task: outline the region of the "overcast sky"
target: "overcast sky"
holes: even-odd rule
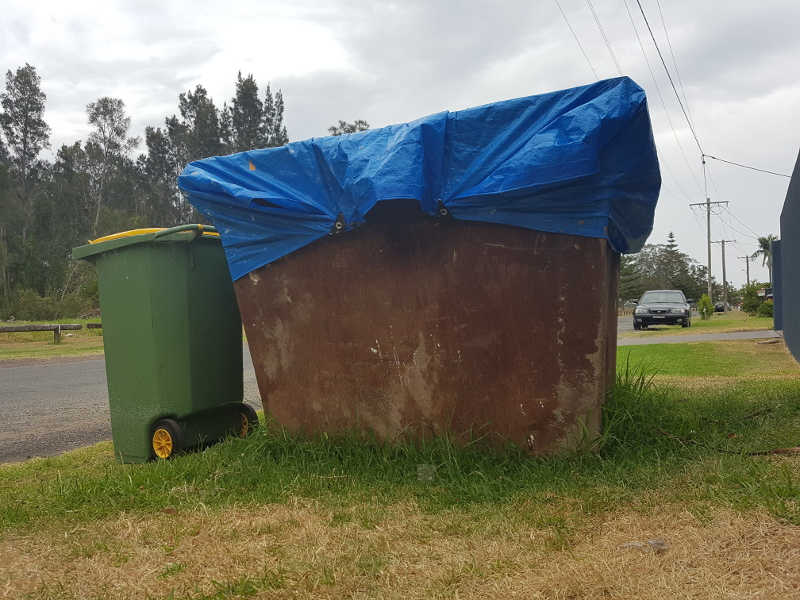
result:
[[[53,130],[52,147],[87,137],[85,105],[103,95],[122,97],[133,120],[133,134],[142,136],[145,125],[160,125],[166,115],[177,112],[177,95],[201,82],[219,105],[231,96],[237,71],[254,74],[259,84],[282,89],[286,104],[285,118],[291,141],[325,134],[335,120],[364,118],[374,127],[411,120],[427,114],[575,86],[619,74],[586,0],[558,0],[590,59],[584,58],[554,0],[389,2],[355,0],[228,2],[137,1],[65,2],[0,0],[0,67],[4,72],[29,62],[39,70],[48,99],[46,117]],[[660,0],[677,67],[676,71],[656,0],[640,0],[679,90],[687,99],[690,116],[705,153],[790,174],[800,147],[800,5],[797,0]],[[634,0],[593,0],[593,5],[622,71],[646,89],[661,163],[663,186],[650,243],[662,242],[673,230],[682,249],[704,264],[706,260],[704,211],[687,206],[704,200],[700,155]],[[755,236],[778,232],[779,215],[789,180],[710,162],[711,199],[731,202],[712,218],[712,239],[736,239],[728,252],[727,277],[737,285],[744,282],[744,261],[735,258],[755,251]],[[652,79],[624,4],[629,7],[657,83]],[[715,245],[713,271],[721,279],[720,249]],[[751,276],[766,280],[760,261],[751,267]]]

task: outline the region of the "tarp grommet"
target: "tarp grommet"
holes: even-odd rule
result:
[[[341,233],[345,230],[345,223],[343,215],[340,214],[337,218],[330,231],[329,230],[329,235],[337,235]]]

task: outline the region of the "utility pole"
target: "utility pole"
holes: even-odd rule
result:
[[[725,243],[735,243],[737,240],[723,240],[711,242],[721,244],[722,256],[723,287],[723,298],[724,310],[726,313],[728,309],[727,286],[726,274],[725,249]]]
[[[690,207],[697,206],[704,206],[707,214],[707,275],[708,279],[707,284],[708,291],[707,291],[709,299],[713,302],[712,288],[711,249],[711,205],[717,205],[728,204],[728,201],[721,201],[711,202],[708,192],[706,173],[706,166],[705,155],[702,155],[701,160],[702,160],[704,180],[706,201],[702,203],[696,203],[690,204]]]
[[[742,257],[737,257],[738,259],[742,259],[746,261],[746,277],[748,287],[750,285],[749,270],[749,260],[752,259],[752,256],[744,256]]]

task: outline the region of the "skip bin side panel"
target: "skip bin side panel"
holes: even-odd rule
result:
[[[608,246],[606,249],[608,280],[606,300],[607,304],[606,309],[607,320],[603,331],[606,343],[606,375],[605,390],[609,392],[616,382],[616,366],[618,327],[619,268],[620,264],[620,255]]]
[[[307,433],[368,430],[385,439],[453,432],[464,438],[485,435],[498,442],[511,441],[541,454],[573,445],[585,428],[596,430],[608,380],[609,342],[609,284],[616,275],[607,241],[478,223],[423,220],[405,223],[370,224],[357,231],[320,242],[255,271],[234,284],[265,409],[286,428]]]

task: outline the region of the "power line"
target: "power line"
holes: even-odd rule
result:
[[[726,222],[721,218],[721,209],[720,212],[714,213],[719,219],[720,224],[722,231],[723,238],[728,238],[732,237]]]
[[[711,208],[712,215],[719,217],[720,221],[723,225],[723,228],[727,230],[728,227],[735,232],[744,237],[753,240],[757,240],[758,234],[744,222],[735,215],[731,210],[728,204],[720,204],[717,209]],[[733,223],[723,218],[723,209],[727,211],[728,215],[734,219],[752,233],[745,232],[733,225]],[[708,181],[718,197],[719,191],[712,176],[712,169],[707,165],[707,171]]]
[[[669,125],[687,168],[699,190],[700,188],[699,181],[691,167],[685,151],[680,141],[666,105],[664,98],[645,50],[626,0],[623,0],[623,2],[641,52],[650,73],[655,88]]]
[[[731,222],[727,221],[722,218],[721,214],[719,214],[720,221],[723,225],[723,227],[726,231],[726,236],[728,228],[736,233],[745,237],[751,240],[757,240],[757,238],[740,230],[740,229],[734,226]]]
[[[764,169],[757,168],[752,166],[724,159],[711,155],[703,153],[703,156],[709,158],[725,163],[736,166],[760,172],[788,178],[791,178],[791,175],[787,174]]]
[[[619,74],[622,75],[622,70],[615,54],[612,48],[604,30],[596,13],[591,0],[586,0],[587,5],[588,5],[599,30],[608,49]]]
[[[579,48],[591,70],[595,78],[595,79],[599,79],[599,76],[587,54],[576,33],[572,27],[565,13],[558,0],[554,0],[566,24],[573,36]]]
[[[668,31],[665,21],[661,5],[660,0],[656,0],[661,21],[665,36],[670,52],[678,81],[689,116],[692,117],[685,88],[679,71],[677,62]]]
[[[704,154],[701,144],[681,99],[673,80],[665,61],[648,20],[644,11],[640,0],[636,0],[638,6],[642,15],[662,64],[669,80],[671,86],[688,125],[701,154]]]
[[[708,164],[706,165],[708,180],[710,185],[714,192],[714,195],[717,196],[719,195],[719,190],[716,184],[712,174],[712,170]]]
[[[701,219],[700,215],[697,214],[694,209],[694,206],[690,205],[690,207],[691,213],[694,219],[695,224],[696,224],[701,232],[701,233],[705,234],[704,227],[704,226],[700,219]]]
[[[737,217],[730,209],[726,207],[731,217],[732,217],[742,225],[754,235],[756,240],[761,236],[746,223]]]
[[[671,185],[674,184],[677,190],[683,197],[687,202],[691,202],[691,199],[686,192],[682,187],[679,182],[678,178],[674,174],[666,161],[663,162],[664,169],[669,175],[669,179],[670,185],[668,185],[662,178],[662,190],[669,191],[667,192],[674,193],[671,189]]]

